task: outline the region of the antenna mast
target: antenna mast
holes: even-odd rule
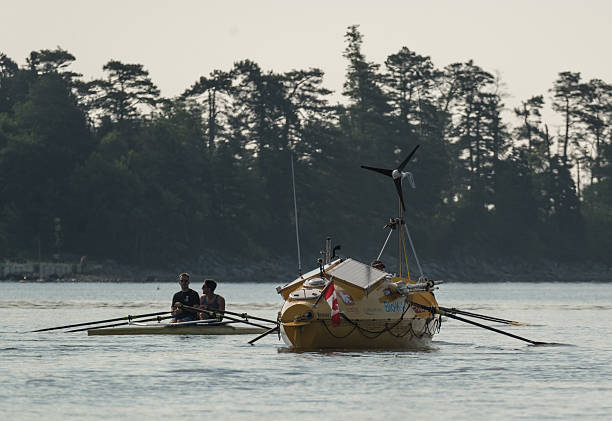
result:
[[[301,255],[300,248],[299,234],[298,223],[298,217],[297,206],[296,193],[295,180],[294,169],[293,156],[293,152],[291,152],[291,171],[292,175],[293,195],[294,206],[295,222],[296,238],[297,246],[298,268],[298,276],[302,275]]]

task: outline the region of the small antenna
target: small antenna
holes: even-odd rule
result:
[[[293,194],[294,206],[295,220],[296,238],[297,246],[298,268],[298,276],[302,276],[301,254],[300,250],[299,231],[297,205],[296,194],[295,179],[293,157],[293,152],[291,152],[291,170],[292,174]]]

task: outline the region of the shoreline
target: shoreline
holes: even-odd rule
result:
[[[50,274],[41,280],[39,274],[40,262],[30,262],[22,266],[30,271],[7,274],[0,270],[0,282],[114,282],[175,282],[178,274],[185,271],[191,274],[192,281],[197,283],[206,278],[213,278],[222,282],[243,283],[251,282],[285,284],[297,278],[295,263],[289,258],[252,261],[247,261],[232,257],[226,258],[216,256],[203,259],[196,263],[177,265],[172,268],[155,268],[121,264],[109,260],[102,262],[94,262],[84,265],[41,262],[45,265],[72,265],[73,269],[72,273]],[[423,262],[422,266],[426,277],[451,282],[534,282],[612,282],[612,267],[601,263],[583,262],[571,264],[545,260],[530,262],[513,259],[494,261],[481,261],[475,258],[467,258],[460,260]],[[19,264],[11,264],[13,270],[19,269]],[[0,265],[0,269],[6,270],[7,263]],[[412,278],[418,277],[413,267]],[[356,258],[361,261],[367,260]]]

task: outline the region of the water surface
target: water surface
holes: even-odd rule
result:
[[[531,323],[523,327],[491,325],[532,340],[551,342],[557,345],[536,346],[446,318],[430,350],[395,352],[292,352],[272,334],[251,347],[247,342],[252,336],[88,336],[84,333],[27,333],[37,328],[167,310],[178,285],[165,283],[0,283],[0,288],[0,384],[0,418],[5,419],[149,419],[203,418],[212,419],[280,419],[309,420],[332,419],[373,420],[402,420],[418,418],[463,420],[612,419],[612,284],[594,283],[462,283],[442,285],[437,297],[441,305]],[[218,292],[226,297],[228,309],[274,319],[282,303],[272,284],[241,284],[221,283]]]

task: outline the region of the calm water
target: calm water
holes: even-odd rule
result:
[[[405,420],[416,418],[466,420],[612,419],[612,284],[590,283],[562,283],[444,284],[436,295],[441,305],[532,323],[523,327],[494,326],[537,341],[553,342],[558,345],[536,346],[448,319],[435,339],[433,349],[419,352],[291,352],[271,334],[252,347],[246,343],[253,336],[183,336],[89,337],[84,333],[23,333],[32,329],[169,309],[170,296],[179,288],[176,284],[82,283],[0,283],[0,289],[0,419],[153,419],[188,419]],[[274,319],[282,303],[272,284],[223,284],[217,290],[226,297],[228,309]]]

